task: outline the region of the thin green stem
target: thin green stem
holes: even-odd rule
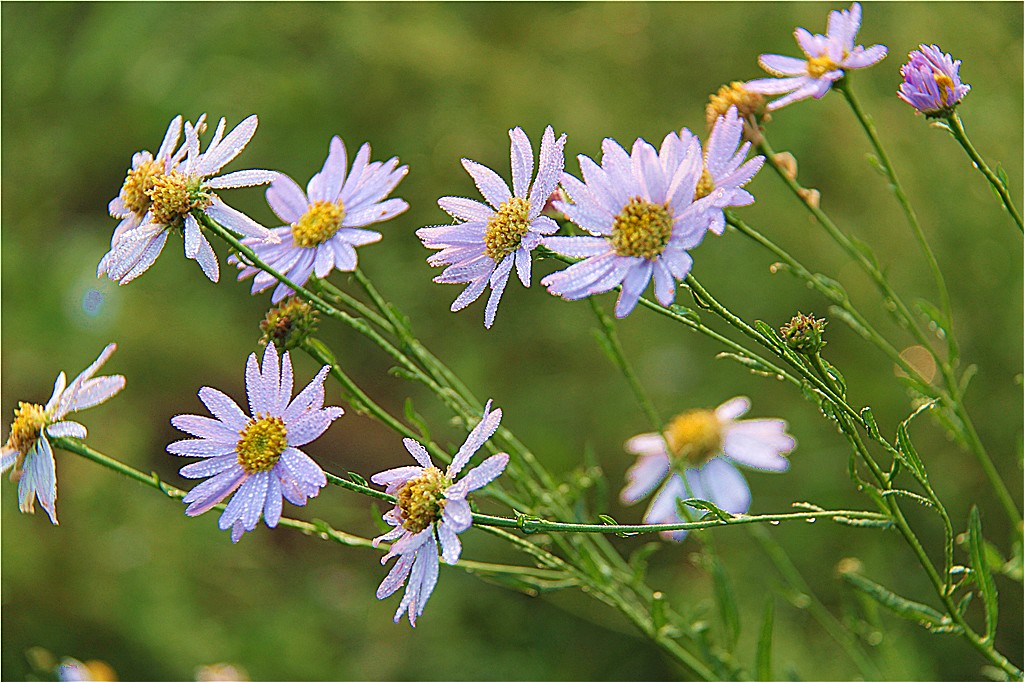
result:
[[[958,113],[954,110],[944,118],[949,124],[951,134],[963,148],[971,159],[975,167],[983,174],[1000,198],[1004,206],[1019,229],[1024,233],[1024,225],[1021,215],[1013,203],[1005,183],[995,174],[984,160],[970,141]]]
[[[864,111],[854,93],[847,78],[837,84],[837,89],[842,93],[868,137],[887,176],[893,191],[902,208],[927,262],[939,294],[941,308],[946,320],[947,327],[945,336],[950,359],[955,356],[956,349],[953,331],[953,320],[952,309],[947,287],[941,269],[924,233],[917,216],[900,182],[890,159],[881,142],[871,117]]]

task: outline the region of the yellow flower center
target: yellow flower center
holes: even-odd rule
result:
[[[529,218],[530,204],[528,200],[514,197],[505,202],[501,203],[495,215],[488,221],[484,238],[486,255],[496,262],[500,261],[506,256],[519,248],[522,238],[529,232],[530,223]]]
[[[140,164],[138,168],[129,169],[122,190],[123,200],[126,207],[135,214],[142,215],[149,209],[151,202],[148,192],[152,189],[156,178],[163,174],[163,163],[156,160],[149,160]]]
[[[954,84],[950,77],[942,73],[935,73],[934,78],[940,94],[941,101],[944,106],[949,106],[952,101]]]
[[[259,414],[244,427],[236,446],[237,462],[249,475],[270,470],[277,464],[281,454],[287,447],[287,432],[283,419]]]
[[[15,411],[10,433],[6,446],[15,450],[19,453],[12,473],[12,480],[20,477],[22,466],[27,453],[34,447],[42,430],[48,424],[48,418],[44,406],[19,401],[19,406]]]
[[[742,82],[735,81],[727,85],[723,85],[716,93],[711,95],[705,111],[707,124],[710,130],[720,116],[726,115],[731,106],[735,106],[740,118],[758,117],[764,115],[765,99],[761,93],[757,93],[747,90]]]
[[[152,202],[150,210],[156,223],[170,226],[174,224],[195,208],[205,208],[213,202],[210,194],[202,188],[200,181],[191,179],[181,172],[173,170],[166,174],[157,175],[153,178],[151,188],[145,192]]]
[[[683,465],[693,467],[701,467],[721,451],[723,438],[721,422],[712,410],[693,410],[676,416],[667,427],[665,435],[674,457],[680,460]]]
[[[696,187],[693,199],[695,201],[708,195],[715,189],[715,185],[714,180],[710,173],[705,165],[702,171],[700,178]]]
[[[672,218],[666,205],[654,204],[639,197],[633,197],[614,219],[611,240],[616,255],[624,256],[641,257],[652,261],[663,252],[672,234],[673,224]]]
[[[826,55],[810,58],[807,62],[807,73],[813,78],[819,78],[826,73],[837,69],[839,66]]]
[[[312,203],[306,212],[297,222],[293,224],[291,229],[294,242],[297,246],[308,248],[319,246],[333,237],[340,228],[345,212],[341,201],[331,202],[320,200]]]
[[[440,517],[445,505],[444,491],[451,485],[451,481],[436,467],[429,467],[419,477],[409,480],[397,494],[397,503],[403,518],[403,528],[412,533],[419,533]]]

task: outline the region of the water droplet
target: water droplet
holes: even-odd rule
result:
[[[768,522],[770,523],[770,525],[776,526],[780,525],[780,521],[776,520],[772,520]]]
[[[811,517],[806,519],[806,522],[812,524],[816,522],[817,518],[815,517]]]

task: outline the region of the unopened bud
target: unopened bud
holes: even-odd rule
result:
[[[782,337],[789,348],[799,353],[809,355],[817,354],[826,344],[823,338],[824,329],[827,323],[827,319],[815,319],[814,314],[806,315],[799,313],[791,319],[791,321],[781,327]]]
[[[819,208],[820,204],[820,194],[819,190],[811,188],[802,188],[798,190],[798,194],[803,201],[809,206],[815,209]]]
[[[795,157],[789,152],[780,152],[775,154],[772,158],[774,164],[785,176],[791,180],[795,180],[797,176],[797,162]]]
[[[292,349],[298,346],[311,334],[316,330],[318,321],[317,312],[309,303],[293,295],[270,309],[260,324],[263,334],[259,341],[260,345],[266,346],[271,341],[279,350]]]

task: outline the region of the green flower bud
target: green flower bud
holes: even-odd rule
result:
[[[316,330],[318,322],[317,312],[309,303],[293,295],[270,309],[259,325],[263,333],[259,341],[260,345],[265,346],[271,341],[280,350],[290,350],[298,346],[311,334]]]
[[[806,315],[799,313],[786,324],[781,327],[781,334],[789,348],[801,354],[812,355],[819,353],[826,343],[823,339],[824,329],[827,323],[827,319],[815,319],[814,314]]]

